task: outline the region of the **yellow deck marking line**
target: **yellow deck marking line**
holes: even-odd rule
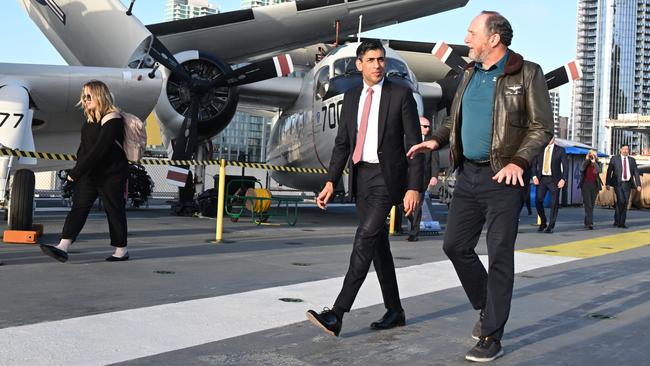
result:
[[[638,231],[607,236],[546,246],[519,250],[520,252],[568,257],[583,258],[590,258],[614,253],[650,245],[650,230],[647,229]]]

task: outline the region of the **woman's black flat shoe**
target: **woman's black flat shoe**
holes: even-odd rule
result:
[[[112,255],[107,258],[106,257],[106,261],[111,262],[125,261],[129,260],[129,254],[127,254],[122,257],[117,257]]]
[[[54,246],[50,245],[45,245],[41,244],[39,246],[42,252],[46,255],[62,263],[67,261],[68,259],[68,254],[64,251]]]

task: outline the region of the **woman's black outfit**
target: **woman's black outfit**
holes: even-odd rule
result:
[[[600,163],[596,160],[592,161],[586,158],[581,165],[581,174],[578,186],[582,191],[583,205],[585,213],[584,224],[589,229],[593,228],[593,213],[594,207],[598,193],[602,190],[602,183],[600,176],[602,169]]]
[[[124,122],[122,118],[114,118],[103,123],[84,123],[81,132],[81,143],[77,152],[77,162],[75,166],[68,174],[75,182],[72,208],[66,219],[61,238],[75,240],[83,227],[94,202],[99,195],[101,199],[108,219],[111,245],[115,247],[125,247],[127,243],[127,228],[124,192],[128,173],[128,162],[122,147],[124,136]]]

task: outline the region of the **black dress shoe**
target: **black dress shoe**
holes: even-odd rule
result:
[[[407,239],[407,241],[412,242],[417,242],[419,240],[417,236],[413,235],[409,235]]]
[[[540,232],[544,231],[547,227],[547,225],[545,224],[540,224],[537,230],[539,232]]]
[[[589,230],[593,230],[593,225],[588,225],[587,229]]]
[[[371,323],[370,328],[376,330],[389,329],[398,326],[405,326],[405,315],[404,311],[395,312],[388,310],[384,315],[379,321]]]
[[[323,312],[319,313],[313,310],[308,310],[306,314],[308,320],[321,328],[327,333],[334,336],[338,336],[340,332],[342,324],[342,319],[339,319],[336,315],[332,310],[326,308]]]
[[[127,254],[121,257],[117,257],[113,255],[110,256],[105,259],[106,261],[110,262],[114,262],[125,261],[129,260],[129,254]]]
[[[548,228],[544,229],[544,233],[553,233],[554,229],[551,227],[546,227]]]
[[[479,319],[475,324],[472,331],[472,338],[476,340],[479,340],[481,335],[482,327],[482,322],[485,318],[485,312],[482,308],[482,310],[480,310]]]
[[[39,246],[42,252],[46,255],[60,262],[66,262],[68,259],[68,253],[60,249],[55,246],[49,245],[45,245],[41,244]]]
[[[628,227],[627,225],[623,224],[617,226],[620,228],[627,229]]]

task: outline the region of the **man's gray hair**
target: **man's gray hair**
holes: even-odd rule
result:
[[[488,17],[486,20],[485,25],[488,35],[496,34],[500,35],[501,42],[506,46],[510,46],[513,36],[513,31],[511,26],[508,20],[499,13],[494,11],[482,11],[481,14],[488,15]]]

